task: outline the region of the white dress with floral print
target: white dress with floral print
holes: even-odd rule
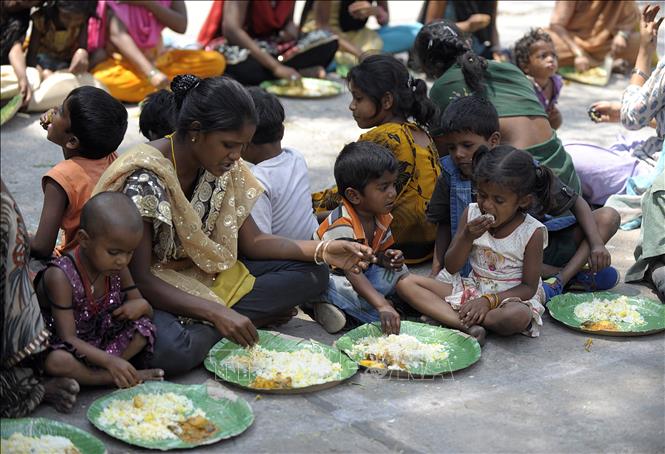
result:
[[[527,213],[524,220],[509,236],[499,239],[486,232],[480,237],[474,240],[469,259],[472,270],[468,278],[462,278],[459,273],[452,275],[444,268],[437,276],[437,280],[453,285],[452,294],[444,299],[457,311],[467,301],[488,293],[496,293],[504,291],[519,285],[522,281],[524,252],[527,244],[536,230],[541,229],[544,236],[543,248],[547,247],[547,231],[544,225]],[[543,325],[541,317],[544,312],[545,295],[542,285],[540,280],[537,292],[531,299],[524,301],[514,298],[508,298],[502,301],[500,306],[508,302],[516,301],[526,304],[531,310],[533,320],[529,327],[523,334],[533,337],[539,336],[539,327]],[[468,208],[468,221],[480,216],[481,212],[477,203],[471,203]]]

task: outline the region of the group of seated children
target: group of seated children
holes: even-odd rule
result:
[[[517,333],[537,337],[546,301],[569,285],[588,290],[611,288],[620,278],[604,245],[618,228],[617,212],[606,207],[592,212],[589,205],[528,153],[501,143],[498,114],[490,102],[476,95],[458,98],[439,116],[427,101],[425,82],[414,78],[391,56],[372,56],[351,70],[348,79],[353,98],[349,107],[360,128],[373,129],[342,149],[334,164],[337,203],[318,226],[313,211],[306,165],[301,153],[282,147],[284,110],[277,98],[259,89],[250,89],[259,121],[251,143],[242,150],[242,157],[267,190],[251,212],[261,230],[294,238],[347,239],[370,245],[377,260],[362,274],[344,273],[332,268],[327,292],[305,309],[331,334],[356,323],[380,321],[384,333],[400,333],[400,317],[389,298],[398,297],[434,322],[464,331],[484,342],[486,329],[504,336]],[[50,110],[41,119],[49,140],[61,146],[65,159],[48,172],[43,179],[44,205],[37,233],[31,243],[33,258],[47,259],[34,284],[55,337],[45,366],[48,374],[69,376],[84,384],[113,384],[124,387],[146,379],[162,379],[163,371],[139,368],[151,351],[156,333],[151,321],[152,309],[134,284],[127,266],[142,237],[142,217],[131,200],[121,193],[101,193],[90,199],[94,185],[114,158],[127,126],[126,108],[103,90],[84,86],[71,92],[61,107]],[[142,133],[151,140],[173,130],[173,98],[169,92],[160,91],[145,99],[139,123]],[[411,274],[406,267],[405,246],[421,259],[428,243],[435,253],[430,277]],[[427,128],[435,123],[442,135],[441,163]],[[52,258],[58,230],[65,230],[65,241]]]

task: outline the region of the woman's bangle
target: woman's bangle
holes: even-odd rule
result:
[[[329,245],[333,240],[328,240],[323,247],[322,254],[322,260],[326,265],[330,265],[326,259],[325,254],[326,256],[327,249]]]
[[[631,74],[635,74],[643,78],[645,82],[649,79],[649,76],[638,68],[633,68],[633,71],[632,69]]]
[[[325,263],[322,257],[320,261],[319,258],[319,253],[323,245],[329,241],[330,240],[325,240],[327,241],[322,241],[318,243],[315,249],[314,256],[314,263],[318,265],[321,265]]]

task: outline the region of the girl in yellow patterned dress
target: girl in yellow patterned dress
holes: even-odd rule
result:
[[[441,171],[436,148],[427,130],[436,112],[436,108],[427,97],[427,88],[424,80],[412,78],[405,67],[395,58],[385,55],[376,55],[369,57],[350,71],[347,80],[353,98],[349,107],[359,127],[370,131],[360,136],[359,140],[375,142],[389,149],[399,161],[399,174],[396,186],[398,195],[392,215],[394,219],[391,226],[398,248],[404,252],[407,263],[419,263],[432,257],[437,227],[426,220],[425,211]],[[316,212],[334,209],[340,202],[336,187],[312,195]]]

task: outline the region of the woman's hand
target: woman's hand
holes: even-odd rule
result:
[[[485,297],[479,297],[481,298],[476,298],[462,305],[459,312],[459,317],[462,324],[467,328],[476,325],[482,324],[486,315],[490,310],[490,303]]]
[[[590,115],[592,115],[592,120],[598,123],[607,122],[615,123],[620,121],[621,102],[600,101],[592,104],[590,108]]]
[[[68,71],[74,74],[79,74],[87,72],[89,67],[89,55],[87,50],[82,48],[77,49],[72,58]]]
[[[348,6],[348,11],[351,16],[356,19],[361,20],[366,19],[373,14],[375,9],[370,2],[366,1],[355,1]]]
[[[249,318],[230,309],[220,306],[221,311],[210,320],[221,334],[225,337],[244,347],[250,346],[254,344],[258,341],[258,333],[255,327]]]
[[[620,32],[615,35],[612,41],[610,52],[611,55],[616,58],[619,55],[625,50],[628,44],[625,34]]]
[[[385,335],[396,334],[394,335],[399,335],[400,331],[400,317],[398,313],[387,300],[385,306],[378,308],[381,323],[382,331]]]
[[[129,362],[122,358],[110,355],[105,367],[111,375],[116,385],[120,388],[126,388],[131,387],[139,383],[140,381],[137,371]]]
[[[591,63],[589,57],[582,51],[577,55],[576,55],[574,60],[574,64],[576,71],[581,72],[587,71],[591,67]]]
[[[293,68],[286,66],[287,65],[278,64],[272,71],[273,75],[278,79],[299,80],[302,78],[299,72]]]
[[[27,77],[23,77],[18,80],[19,92],[23,100],[22,103],[22,107],[26,107],[29,103],[31,99],[32,95],[32,91]]]
[[[133,321],[145,316],[151,317],[152,313],[152,308],[148,301],[143,298],[129,300],[112,312],[113,317],[119,320],[129,320]]]
[[[659,5],[647,5],[642,12],[642,15],[640,23],[640,45],[642,48],[650,53],[654,52],[657,46],[658,30],[665,17],[661,17],[657,22],[655,19],[660,9]]]
[[[332,240],[329,244],[324,245],[323,258],[327,264],[341,269],[346,272],[359,273],[368,268],[371,263],[375,263],[376,259],[371,248],[362,244],[354,242],[342,240]]]

